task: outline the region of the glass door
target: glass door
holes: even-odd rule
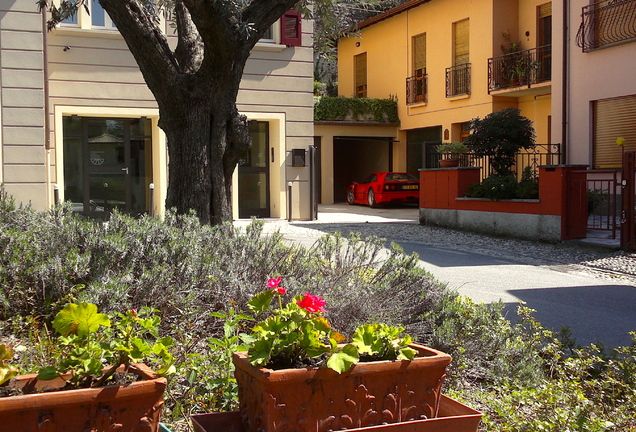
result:
[[[239,218],[244,218],[257,217],[261,218],[270,217],[269,192],[269,159],[268,155],[269,143],[269,124],[265,122],[249,121],[249,129],[252,140],[252,147],[246,154],[243,160],[239,161],[238,177]]]
[[[79,118],[74,116],[64,118],[64,176],[65,200],[71,201],[74,210],[95,218],[107,220],[113,210],[136,215],[148,211],[149,200],[147,192],[152,179],[151,158],[151,138],[150,121],[144,118],[134,119]]]

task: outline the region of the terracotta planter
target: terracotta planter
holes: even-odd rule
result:
[[[55,391],[0,398],[0,428],[7,431],[18,432],[73,432],[77,431],[106,432],[158,432],[160,412],[163,405],[162,395],[166,386],[166,379],[158,377],[155,373],[144,365],[138,363],[131,371],[145,379],[126,386],[109,386],[101,388]],[[39,381],[36,387],[40,389],[54,388],[62,386],[64,382],[60,379],[51,381]],[[37,375],[26,375],[15,378],[15,386],[22,387]]]
[[[482,414],[442,394],[439,405],[439,414],[437,418],[373,426],[350,430],[353,431],[411,432],[476,432],[481,418]],[[192,416],[193,424],[196,432],[250,432],[242,427],[240,412],[228,412],[226,413],[217,413],[196,415]]]
[[[313,432],[359,428],[382,424],[388,424],[437,417],[442,382],[445,375],[445,369],[452,359],[449,355],[414,343],[412,347],[418,351],[418,356],[412,361],[385,361],[360,363],[341,375],[327,368],[316,368],[273,370],[253,367],[247,360],[247,352],[235,353],[233,358],[236,368],[235,375],[238,383],[241,418],[247,432]]]
[[[456,159],[441,159],[439,160],[439,164],[440,168],[445,168],[458,167],[460,163],[460,159],[458,158]]]

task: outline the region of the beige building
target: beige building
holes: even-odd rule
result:
[[[155,210],[163,211],[167,187],[167,154],[164,134],[157,126],[159,115],[157,105],[123,39],[97,2],[89,2],[91,14],[80,8],[78,16],[48,33],[44,30],[44,20],[32,0],[0,0],[0,101],[2,109],[0,119],[0,182],[21,203],[31,202],[37,209],[46,209],[54,203],[54,186],[58,186],[60,199],[71,202],[77,211],[100,217],[113,208],[136,214],[149,211],[151,183],[154,187]],[[254,146],[236,172],[234,182],[234,217],[264,217],[287,218],[287,184],[292,183],[293,218],[309,219],[309,166],[299,158],[292,159],[292,149],[304,155],[313,142],[312,76],[313,58],[311,46],[312,22],[302,20],[297,41],[284,39],[278,22],[254,49],[246,66],[238,98],[238,108],[250,121]],[[163,21],[165,32],[169,35],[173,30]]]
[[[367,135],[375,134],[385,145],[374,144],[368,151],[381,158],[366,167],[367,174],[374,170],[415,171],[433,164],[431,153],[439,142],[459,142],[466,136],[469,120],[509,107],[516,107],[534,123],[538,143],[549,151],[551,142],[552,72],[559,64],[552,61],[552,3],[544,0],[413,0],[359,24],[359,34],[341,39],[338,45],[338,72],[339,94],[344,97],[397,98],[400,125],[375,131],[362,125],[317,124],[316,133],[321,146],[322,182],[322,203],[343,200],[347,183],[364,177],[341,178],[336,173],[340,159],[360,159],[366,145],[358,140],[360,151],[350,155],[352,138],[363,137],[372,143]],[[334,178],[329,171],[333,165]]]
[[[623,149],[616,145],[616,138],[621,137],[625,139],[624,151],[636,151],[636,27],[636,0],[590,2],[586,0],[572,0],[561,4],[554,11],[554,21],[559,30],[555,34],[554,59],[561,66],[555,70],[553,94],[553,114],[552,139],[556,142],[566,142],[567,163],[588,165],[592,168],[619,168]],[[567,72],[562,73],[564,64]]]

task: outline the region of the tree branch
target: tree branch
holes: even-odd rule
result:
[[[152,92],[160,91],[167,86],[174,85],[180,71],[179,65],[168,44],[166,36],[155,23],[153,14],[148,10],[140,0],[98,0],[118,28],[139,66],[146,82]]]

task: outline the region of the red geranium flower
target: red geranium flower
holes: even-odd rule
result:
[[[271,278],[269,279],[267,284],[267,288],[271,289],[276,288],[280,285],[282,279],[283,278],[279,276],[278,278]]]
[[[308,293],[305,293],[304,297],[300,300],[297,303],[299,307],[308,311],[312,313],[324,312],[324,306],[326,303],[321,297],[312,295]]]
[[[287,289],[283,287],[278,287],[276,290],[277,293],[283,295],[281,294],[285,294],[287,293]]]

